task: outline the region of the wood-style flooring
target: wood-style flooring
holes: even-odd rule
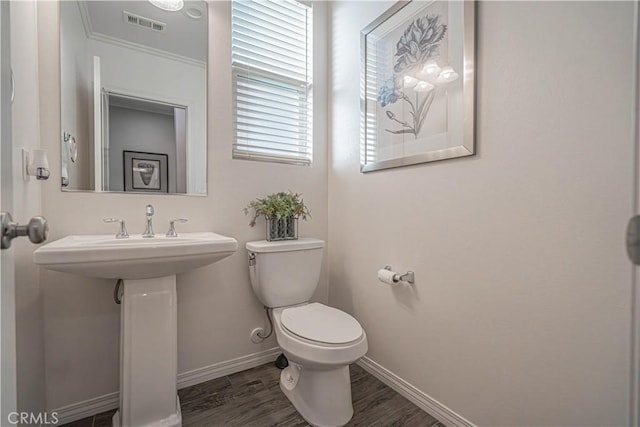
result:
[[[281,391],[279,385],[280,371],[272,362],[258,367],[216,379],[179,390],[183,422],[183,426],[216,427],[269,427],[309,426]],[[442,423],[417,407],[355,364],[350,366],[354,412],[354,416],[347,426],[378,427],[396,426],[444,427]],[[62,427],[110,427],[113,410],[67,424]]]

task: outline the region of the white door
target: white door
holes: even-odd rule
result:
[[[9,413],[16,410],[16,387],[15,322],[14,260],[13,249],[0,250],[0,410],[0,426],[7,423]],[[2,212],[12,212],[12,167],[11,163],[12,155],[11,126],[11,101],[13,89],[10,62],[9,2],[0,1],[0,207]]]

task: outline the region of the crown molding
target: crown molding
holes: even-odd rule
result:
[[[155,56],[184,63],[201,68],[206,69],[207,62],[155,48],[97,32],[93,29],[89,15],[89,11],[86,1],[77,1],[86,37],[89,39],[133,50]]]

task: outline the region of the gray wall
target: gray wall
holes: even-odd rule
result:
[[[330,2],[330,47],[329,228],[330,304],[354,314],[366,331],[369,341],[368,357],[475,424],[487,426],[628,426],[630,363],[631,266],[624,251],[624,229],[633,209],[633,43],[634,2],[477,2],[477,156],[363,174],[359,173],[359,32],[393,2]],[[376,269],[388,264],[398,271],[416,270],[415,287],[385,286],[376,280]]]
[[[124,191],[123,170],[123,151],[134,151],[168,155],[168,167],[169,171],[168,180],[169,192],[176,192],[176,149],[174,117],[170,115],[149,112],[118,107],[109,106],[109,191]]]

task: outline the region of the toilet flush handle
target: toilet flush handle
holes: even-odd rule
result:
[[[249,253],[249,266],[255,266],[256,264],[256,254],[254,253]]]

